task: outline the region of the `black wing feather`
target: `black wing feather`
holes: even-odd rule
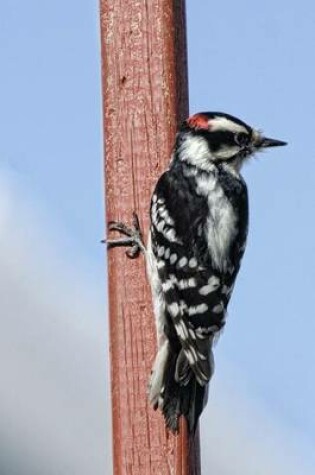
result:
[[[193,407],[194,417],[191,413],[191,405],[187,400],[187,396],[182,397],[181,408],[177,408],[177,412],[185,414],[196,422],[203,408],[200,402],[205,394],[201,388],[207,384],[213,372],[213,362],[211,346],[214,335],[224,326],[226,309],[240,264],[246,239],[248,214],[247,205],[247,192],[245,184],[228,175],[224,176],[224,169],[220,171],[225,194],[238,214],[238,234],[231,245],[230,252],[231,267],[224,273],[213,266],[204,230],[209,211],[208,200],[196,192],[195,178],[184,176],[182,167],[174,166],[162,175],[156,186],[151,207],[152,226],[151,227],[152,249],[158,262],[163,259],[163,265],[159,266],[159,277],[162,283],[166,307],[166,320],[165,331],[175,355],[172,362],[172,371],[175,371],[175,380],[173,384],[172,396],[166,395],[164,402],[165,409],[164,413],[171,414],[180,397],[174,397],[176,391],[181,394],[180,387],[190,388],[198,397],[198,407]],[[190,415],[186,412],[185,406],[190,407]],[[161,248],[165,252],[161,258]]]

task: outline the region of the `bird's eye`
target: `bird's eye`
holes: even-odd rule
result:
[[[241,147],[247,146],[249,144],[250,138],[248,134],[241,132],[240,133],[236,133],[234,136],[235,143]]]

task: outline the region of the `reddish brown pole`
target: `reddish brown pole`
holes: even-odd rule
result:
[[[155,183],[168,164],[177,126],[188,114],[188,101],[185,10],[185,0],[101,0],[101,33],[105,148],[106,204],[108,220],[120,220],[130,223],[133,210],[138,213],[142,229],[147,233],[149,222],[149,209],[150,197]],[[110,335],[113,429],[114,475],[200,475],[199,435],[189,441],[183,422],[179,436],[175,437],[165,429],[163,418],[159,412],[155,412],[149,407],[147,397],[147,384],[156,348],[156,339],[150,292],[146,278],[143,257],[130,261],[122,248],[111,249],[108,256],[109,284]]]

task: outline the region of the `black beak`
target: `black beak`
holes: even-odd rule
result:
[[[287,145],[287,143],[283,141],[278,140],[264,137],[263,136],[259,145],[259,148],[273,147],[278,146],[283,146]]]

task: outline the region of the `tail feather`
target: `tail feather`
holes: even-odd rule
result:
[[[159,406],[165,384],[165,373],[167,366],[169,363],[170,354],[171,354],[169,341],[166,339],[160,348],[157,355],[153,367],[149,387],[149,399],[151,403],[155,409]]]
[[[179,428],[179,419],[182,414],[188,422],[189,432],[195,432],[199,418],[207,400],[207,386],[201,386],[198,382],[188,363],[183,351],[178,352],[174,352],[168,342],[166,350],[161,348],[157,356],[151,380],[150,389],[150,400],[155,408],[160,407],[164,416],[167,427],[174,432],[178,432]]]
[[[189,382],[191,378],[192,374],[192,371],[184,352],[184,350],[181,350],[177,358],[175,372],[175,380],[182,386],[186,386]]]

